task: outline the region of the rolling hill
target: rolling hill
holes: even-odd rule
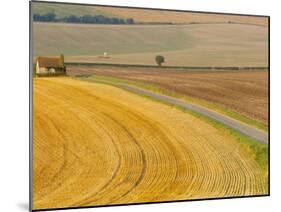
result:
[[[88,5],[88,6],[76,4],[60,4],[35,2],[33,5],[34,13],[41,14],[52,12],[56,13],[57,17],[62,17],[72,15],[82,16],[85,15],[103,15],[111,17],[128,18],[133,18],[137,22],[147,23],[160,22],[168,22],[176,24],[191,23],[197,22],[200,23],[213,23],[222,22],[226,23],[231,22],[262,25],[266,26],[268,24],[267,19],[268,18],[251,16],[229,15],[213,14],[190,12],[167,11],[160,10],[138,9],[118,8],[114,7],[94,6]]]
[[[267,66],[268,42],[268,28],[263,26],[259,26],[243,24],[200,24],[178,25],[105,25],[81,24],[42,23],[37,22],[33,24],[34,52],[34,56],[43,55],[57,55],[63,53],[66,57],[66,61],[115,63],[136,64],[155,64],[154,57],[158,54],[165,56],[166,61],[164,65],[189,66]],[[106,59],[98,56],[102,56],[105,51],[111,57]]]

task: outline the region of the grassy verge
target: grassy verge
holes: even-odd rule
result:
[[[186,112],[190,113],[196,117],[200,118],[200,119],[205,121],[210,124],[217,129],[224,130],[225,133],[233,137],[238,141],[240,145],[247,149],[250,153],[252,153],[257,163],[258,163],[265,173],[267,173],[268,169],[268,145],[260,142],[233,129],[219,122],[207,117],[192,111],[188,111]],[[181,110],[186,110],[182,108]]]
[[[235,138],[241,146],[247,150],[254,157],[255,161],[259,164],[263,171],[266,177],[268,176],[268,146],[267,144],[263,144],[254,139],[250,138],[250,137],[240,133],[237,131],[221,123],[210,118],[193,111],[186,109],[182,107],[171,104],[154,98],[143,94],[136,94],[142,96],[143,96],[150,99],[154,101],[160,102],[165,104],[176,108],[184,112],[186,112],[200,119],[205,121],[217,129]],[[116,86],[118,87],[117,83],[121,83],[120,82],[124,83],[124,80],[120,80],[115,78],[112,78],[96,76],[94,77],[78,77],[78,79],[87,81],[92,82],[102,83],[111,85]],[[145,87],[150,85],[142,85],[145,86]]]
[[[268,132],[268,127],[265,123],[251,119],[241,114],[222,106],[217,104],[208,102],[204,100],[194,98],[185,96],[166,89],[161,88],[155,85],[140,82],[132,80],[127,80],[113,77],[103,76],[93,75],[95,76],[82,76],[78,78],[80,79],[99,82],[101,82],[115,84],[120,83],[124,83],[126,84],[135,86],[149,90],[162,94],[178,98],[191,103],[197,104],[212,110],[216,111],[232,118],[240,121],[247,124],[255,127],[266,132]]]

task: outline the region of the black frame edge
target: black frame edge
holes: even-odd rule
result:
[[[103,205],[89,206],[74,207],[60,208],[53,208],[39,209],[35,209],[31,211],[47,211],[62,210],[81,209],[101,208],[110,207],[130,206],[143,205],[157,204],[170,203],[190,202],[201,201],[220,200],[238,199],[245,198],[252,198],[267,197],[271,196],[269,194],[266,194],[262,195],[258,195],[240,196],[229,197],[213,198],[198,199],[180,200],[163,201],[149,202],[134,203],[120,204]]]
[[[33,42],[33,20],[32,5],[32,1],[29,1],[29,211],[33,211],[33,50],[32,46]]]
[[[270,123],[270,16],[268,16],[268,195],[270,196],[270,163],[270,159],[271,141],[270,136],[271,132]]]

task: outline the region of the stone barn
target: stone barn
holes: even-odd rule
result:
[[[64,56],[62,55],[59,57],[43,57],[41,56],[37,57],[36,62],[36,74],[40,75],[40,74],[44,75],[45,74],[52,74],[56,75],[56,74],[60,75],[62,74],[66,74],[66,68],[64,62]]]

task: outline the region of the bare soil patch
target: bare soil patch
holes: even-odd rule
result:
[[[173,91],[177,93],[219,104],[253,119],[267,123],[268,121],[268,71],[231,71],[227,72],[223,71],[212,72],[200,71],[193,72],[185,71],[178,71],[171,69],[165,70],[165,71],[146,68],[106,67],[74,67],[68,69],[69,74],[95,74],[116,77],[124,79],[135,80],[159,86],[159,87]]]

